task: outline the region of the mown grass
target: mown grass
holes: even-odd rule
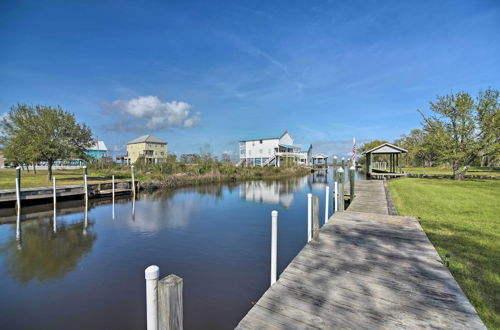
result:
[[[424,174],[449,175],[452,175],[453,173],[452,169],[448,167],[407,167],[402,169],[407,173]],[[500,169],[496,168],[491,168],[471,167],[466,173],[465,175],[475,175],[496,176],[500,176]]]
[[[479,314],[485,324],[491,329],[500,329],[500,180],[471,180],[459,181],[444,179],[424,179],[405,178],[389,182],[391,193],[399,214],[419,217],[423,228],[443,260],[446,253],[452,253],[450,270],[453,275]]]

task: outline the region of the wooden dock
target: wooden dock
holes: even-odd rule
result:
[[[415,218],[388,215],[389,209],[382,181],[356,181],[356,197],[347,212],[337,212],[320,231],[319,242],[311,242],[297,255],[285,270],[236,327],[236,329],[405,329],[423,328],[444,329],[486,329],[476,312],[448,270],[442,263],[439,256]]]

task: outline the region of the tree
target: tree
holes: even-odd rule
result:
[[[221,162],[229,164],[230,162],[231,164],[231,154],[228,152],[223,152],[221,155]]]
[[[468,93],[462,92],[444,96],[437,96],[436,102],[430,102],[431,109],[435,114],[427,118],[421,111],[424,121],[423,129],[428,136],[428,145],[438,156],[443,161],[449,163],[453,171],[454,178],[458,180],[462,180],[468,168],[478,155],[480,151],[480,145],[478,141],[474,113],[475,106],[474,101]]]
[[[490,166],[495,165],[498,161],[500,154],[500,112],[499,91],[490,88],[483,92],[480,92],[476,104],[476,120],[480,132],[479,137],[479,142],[482,147],[481,160],[481,166],[485,165]]]
[[[409,134],[405,134],[399,139],[395,141],[395,144],[403,148],[408,150],[407,158],[409,166],[432,166],[437,160],[437,155],[431,147],[430,149],[430,144],[428,142],[429,137],[424,130],[420,129],[413,129]]]
[[[383,140],[372,140],[374,141],[367,142],[360,146],[357,150],[357,153],[362,156],[360,156],[357,161],[360,164],[365,164],[366,162],[366,156],[361,154],[367,151],[376,147],[382,144],[387,143],[387,141]]]
[[[93,142],[91,130],[84,124],[78,124],[73,114],[66,111],[59,107],[55,108],[41,105],[31,106],[19,104],[12,108],[0,124],[3,130],[1,140],[5,147],[6,158],[15,159],[21,163],[31,164],[37,161],[46,161],[48,166],[48,180],[52,179],[52,166],[56,160],[74,158],[85,158],[84,151],[90,147]]]

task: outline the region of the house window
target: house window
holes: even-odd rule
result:
[[[263,153],[263,149],[259,149],[259,153],[262,154]]]
[[[263,142],[263,140],[260,140],[260,144],[264,143]]]

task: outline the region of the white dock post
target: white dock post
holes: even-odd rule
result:
[[[57,177],[53,176],[53,230],[55,234],[57,230],[56,213],[56,178]]]
[[[277,241],[278,211],[274,210],[273,210],[271,214],[272,216],[272,223],[271,244],[271,285],[272,285],[276,282],[277,276]]]
[[[146,291],[146,297],[147,319],[147,330],[158,330],[158,287],[159,271],[159,267],[155,265],[151,265],[145,269]]]
[[[132,187],[132,192],[135,199],[136,192],[135,185],[135,178],[134,169],[134,165],[131,165],[131,171]]]
[[[112,219],[116,218],[115,217],[115,178],[113,174],[112,179]]]
[[[325,219],[324,223],[326,224],[328,220],[329,210],[329,191],[330,189],[328,185],[327,184],[325,191]]]
[[[84,172],[84,188],[85,200],[85,204],[89,203],[88,202],[88,189],[87,172],[87,167],[85,166],[83,166]]]
[[[16,186],[16,207],[17,211],[20,211],[21,205],[20,194],[21,196],[21,166],[17,166],[19,167],[16,167],[16,182],[15,180]]]
[[[21,237],[20,218],[21,211],[20,202],[20,182],[19,178],[16,178],[15,182],[16,184],[16,215],[17,213],[16,222],[16,239],[19,241]]]
[[[338,184],[335,180],[334,185],[334,212],[337,212],[338,210]]]
[[[307,194],[308,202],[308,206],[307,225],[308,229],[307,230],[307,242],[310,242],[312,238],[312,194],[310,193]]]

